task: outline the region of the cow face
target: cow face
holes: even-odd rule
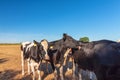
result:
[[[45,38],[44,40],[41,40],[41,44],[45,52],[45,57],[44,58],[45,60],[49,60],[50,59],[48,55],[48,42]]]
[[[69,47],[72,48],[77,46],[78,45],[78,41],[77,41],[70,36],[66,34],[63,34],[63,44],[65,47]]]
[[[45,51],[43,46],[41,45],[42,44],[34,40],[33,43],[34,41],[34,47],[37,47],[37,53],[39,57],[39,58],[44,59],[45,57],[46,51]]]

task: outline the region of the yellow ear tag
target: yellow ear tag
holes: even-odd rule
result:
[[[53,49],[53,46],[50,46],[50,49]]]
[[[38,45],[34,43],[34,46],[36,46]]]

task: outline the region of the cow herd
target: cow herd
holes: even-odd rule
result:
[[[58,80],[58,75],[60,76],[60,80],[65,80],[64,77],[63,69],[66,64],[67,66],[68,59],[67,61],[68,56],[71,57],[73,66],[72,68],[73,70],[73,76],[72,74],[73,80],[76,80],[75,75],[78,75],[79,79],[80,80],[120,80],[120,43],[113,41],[107,40],[103,40],[88,42],[81,42],[76,40],[70,36],[64,33],[62,38],[61,39],[50,42],[44,39],[39,42],[33,40],[33,42],[25,42],[21,43],[21,53],[22,71],[22,75],[26,74],[25,73],[24,69],[24,65],[25,59],[27,62],[28,70],[28,74],[32,73],[33,75],[33,80],[35,80],[35,69],[37,70],[38,74],[38,80],[42,80],[40,72],[40,68],[39,68],[43,60],[46,61],[46,65],[49,62],[51,65],[54,75],[54,80]],[[48,69],[46,66],[46,70]],[[59,64],[59,66],[56,65]],[[77,74],[76,72],[77,70]]]

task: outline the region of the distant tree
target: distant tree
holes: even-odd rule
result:
[[[82,37],[82,39],[81,37],[79,41],[84,42],[89,42],[89,38],[87,37]]]
[[[118,40],[116,41],[120,43],[120,40]]]

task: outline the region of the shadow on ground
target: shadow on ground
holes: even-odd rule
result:
[[[0,64],[5,62],[9,60],[6,58],[1,58],[0,60]]]
[[[0,80],[14,80],[14,77],[18,74],[20,74],[20,71],[8,70],[4,70],[6,71],[0,71]]]

